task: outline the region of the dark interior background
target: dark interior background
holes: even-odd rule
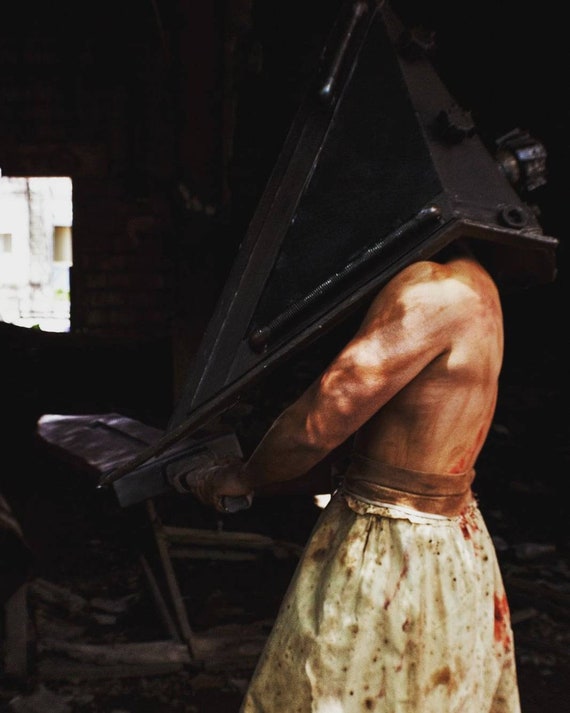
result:
[[[115,411],[164,428],[186,382],[190,365],[247,227],[341,3],[324,1],[267,3],[248,0],[124,2],[119,6],[104,0],[85,8],[64,0],[49,7],[39,2],[6,7],[0,33],[0,166],[4,176],[71,175],[74,189],[73,264],[71,276],[71,332],[63,335],[40,333],[0,323],[0,348],[4,378],[4,399],[0,424],[8,452],[18,459],[41,413],[82,413]],[[548,389],[549,397],[527,411],[516,428],[524,429],[525,453],[520,465],[531,480],[537,467],[556,493],[563,455],[555,434],[564,430],[565,369],[568,341],[563,309],[567,299],[564,199],[568,184],[568,109],[565,98],[568,53],[559,6],[523,7],[513,2],[462,4],[400,0],[392,4],[407,27],[422,27],[434,32],[433,64],[459,105],[471,114],[481,138],[490,147],[507,132],[519,127],[543,143],[547,151],[547,183],[525,197],[537,212],[545,234],[560,239],[557,279],[553,283],[505,296],[506,352],[502,394],[526,401],[538,386]],[[520,418],[521,410],[506,414],[500,402],[497,419]],[[10,475],[3,489],[12,487]]]
[[[189,367],[336,12],[339,1],[187,0],[99,0],[88,5],[67,0],[50,3],[35,0],[4,6],[0,26],[0,167],[3,176],[68,175],[73,179],[74,205],[71,333],[48,334],[0,323],[0,365],[3,373],[0,430],[3,460],[0,487],[23,522],[32,526],[28,504],[35,489],[58,500],[32,453],[36,420],[41,414],[118,412],[158,427],[165,427],[187,377]],[[548,154],[546,184],[529,195],[545,234],[560,239],[556,281],[504,297],[506,354],[495,424],[480,460],[478,487],[483,506],[490,511],[500,506],[513,530],[568,552],[568,506],[562,494],[568,467],[568,250],[566,246],[570,111],[567,100],[569,61],[566,23],[561,2],[523,5],[512,0],[466,4],[446,1],[393,0],[393,6],[406,24],[435,30],[434,65],[457,102],[471,113],[480,134],[488,144],[517,127],[543,142]]]

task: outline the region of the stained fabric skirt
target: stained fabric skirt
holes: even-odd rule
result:
[[[450,518],[379,507],[336,493],[318,520],[289,587],[242,704],[242,713],[520,713],[510,615],[494,547],[475,501],[459,516]]]

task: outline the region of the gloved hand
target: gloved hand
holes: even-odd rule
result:
[[[250,507],[253,499],[253,492],[244,482],[242,475],[244,464],[243,460],[234,457],[218,458],[207,452],[202,456],[193,458],[191,464],[173,463],[167,473],[168,479],[175,489],[183,493],[190,493],[203,504],[214,508],[220,513],[230,513]]]

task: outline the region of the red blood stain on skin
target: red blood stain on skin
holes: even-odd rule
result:
[[[487,425],[480,427],[473,445],[451,468],[449,472],[452,474],[460,474],[465,472],[469,468],[475,459],[475,456],[481,448],[487,435],[488,429]]]
[[[504,593],[500,595],[496,593],[494,595],[494,638],[497,643],[502,643],[505,650],[509,650],[511,645],[511,636],[509,624],[509,620],[510,614],[506,594]]]
[[[455,474],[459,474],[464,472],[466,468],[466,457],[462,457],[457,463],[451,467],[450,472],[450,473]]]
[[[487,425],[480,427],[476,440],[475,445],[475,450],[482,446],[488,432],[488,428]],[[494,405],[490,412],[487,418],[489,419],[492,414],[494,410]]]

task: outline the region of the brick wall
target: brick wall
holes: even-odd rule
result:
[[[133,0],[121,3],[121,12],[108,0],[81,9],[67,0],[51,6],[37,0],[23,8],[11,4],[4,9],[0,37],[0,167],[4,176],[67,175],[73,180],[73,265],[71,279],[71,331],[93,337],[146,339],[171,335],[177,300],[173,284],[176,278],[177,241],[199,239],[185,234],[189,223],[176,224],[181,176],[204,201],[214,199],[221,166],[220,143],[212,138],[220,132],[221,107],[214,86],[219,79],[219,48],[223,26],[215,12],[205,13],[201,3],[190,0],[165,5],[167,11]],[[194,40],[192,53],[179,43],[189,36]],[[193,107],[193,123],[186,120]],[[200,309],[199,299],[193,309]]]

